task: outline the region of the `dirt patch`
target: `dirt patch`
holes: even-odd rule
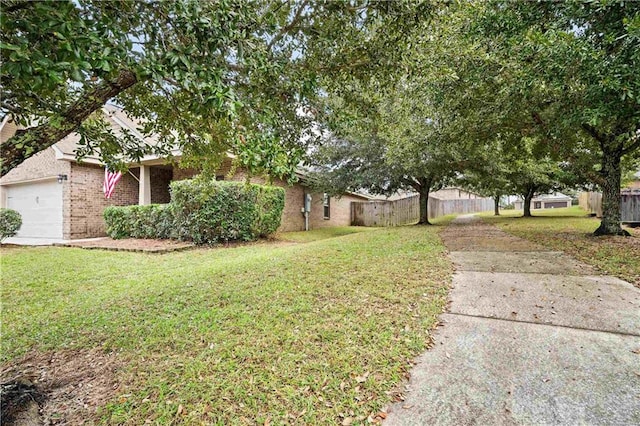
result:
[[[2,383],[2,425],[40,425],[93,424],[97,419],[97,410],[113,397],[119,385],[116,379],[116,372],[122,364],[116,353],[106,353],[96,349],[79,351],[61,351],[43,354],[37,353],[26,356],[18,362],[2,366],[0,373],[0,383]]]
[[[61,244],[56,244],[56,246],[73,247],[78,247],[88,249],[100,249],[118,251],[131,251],[157,253],[171,252],[188,249],[194,247],[193,243],[170,240],[146,239],[136,239],[130,238],[117,240],[106,237],[88,240],[77,241]]]
[[[185,250],[197,248],[231,248],[267,244],[278,246],[283,246],[295,244],[295,242],[278,240],[271,238],[266,238],[248,242],[242,241],[231,241],[219,244],[198,246],[193,244],[194,243],[172,240],[140,239],[125,239],[115,240],[107,237],[88,240],[76,241],[60,244],[55,244],[55,246],[66,247],[78,247],[86,249],[98,249],[116,251],[123,251],[153,253],[165,253]]]

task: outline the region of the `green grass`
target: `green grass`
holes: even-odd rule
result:
[[[16,248],[2,250],[2,357],[4,365],[16,362],[25,354],[66,349],[118,351],[118,358],[127,361],[116,377],[121,385],[101,413],[101,422],[112,424],[142,424],[147,420],[157,424],[248,424],[263,423],[336,424],[345,416],[360,419],[380,410],[391,398],[390,393],[402,381],[410,360],[426,348],[437,317],[445,306],[452,269],[438,235],[442,227],[402,227],[355,233],[303,244],[258,244],[226,249],[203,249],[159,255],[64,248]],[[182,415],[176,416],[179,405],[183,405]],[[322,235],[335,231],[310,231]]]
[[[276,238],[280,240],[287,241],[304,243],[316,241],[324,239],[338,237],[355,233],[371,231],[374,231],[380,228],[347,226],[349,227],[332,227],[315,229],[311,231],[303,231],[289,232],[277,234]]]
[[[573,206],[569,208],[541,209],[532,209],[532,215],[535,217],[588,217],[587,213],[583,209],[578,206]],[[502,217],[523,217],[523,210],[501,210],[500,213]],[[494,212],[484,212],[477,215],[483,217],[494,217]]]
[[[522,218],[522,211],[515,211],[511,210],[501,211],[502,216],[496,217],[489,214],[482,214],[483,220],[496,225],[505,231],[555,250],[563,251],[588,264],[595,266],[603,272],[616,276],[640,286],[640,229],[628,229],[632,234],[632,238],[612,236],[596,237],[591,234],[599,226],[600,220],[589,216],[578,206],[569,208],[537,210],[532,210],[533,218]]]

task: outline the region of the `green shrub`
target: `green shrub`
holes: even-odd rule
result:
[[[107,235],[114,239],[126,238],[130,236],[130,221],[128,220],[129,214],[129,206],[122,207],[116,206],[109,206],[103,211],[103,215],[106,225],[106,231]]]
[[[276,232],[281,223],[282,213],[284,208],[285,196],[285,192],[283,188],[270,186],[260,186],[258,196],[257,205],[259,213],[257,226],[255,231],[259,236],[264,237]]]
[[[22,220],[21,216],[17,211],[10,209],[0,208],[0,241],[4,241],[5,238],[11,237],[16,235],[22,224]]]
[[[198,244],[212,243],[231,240],[250,241],[272,233],[279,227],[284,204],[284,189],[253,184],[209,180],[202,178],[172,182],[171,190],[177,234],[180,239],[191,240]]]
[[[106,208],[103,214],[106,224],[106,232],[112,238],[158,238],[163,239],[174,238],[193,241],[198,244],[205,244],[233,240],[250,241],[274,233],[280,225],[284,205],[285,193],[284,188],[236,182],[222,182],[200,178],[178,181],[171,184],[171,204],[137,206],[111,206]]]
[[[163,239],[172,238],[176,236],[173,231],[174,227],[173,211],[171,204],[151,204],[153,205],[114,206],[110,206],[105,209],[103,214],[106,224],[106,234],[115,239],[128,238],[158,238]]]

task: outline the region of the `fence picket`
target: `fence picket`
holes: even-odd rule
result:
[[[419,219],[419,195],[413,196],[393,201],[351,202],[351,211],[352,225],[357,226],[383,227],[388,226],[399,226],[417,223]],[[429,219],[451,214],[475,213],[483,211],[489,211],[493,209],[493,200],[487,198],[475,199],[445,200],[429,197]]]

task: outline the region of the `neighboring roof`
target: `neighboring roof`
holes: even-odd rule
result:
[[[430,193],[430,197],[441,199],[449,200],[462,199],[466,199],[469,197],[461,197],[462,194],[472,195],[478,199],[487,198],[478,193],[460,187],[452,186],[448,186],[450,187],[445,187]],[[453,191],[458,191],[458,196],[451,197],[447,194]]]
[[[346,191],[345,194],[346,194],[362,198],[370,201],[379,199],[364,191]],[[295,172],[296,175],[299,180],[299,182],[304,184],[307,176],[307,171],[302,168],[298,168]]]
[[[371,201],[375,200],[376,198],[370,195],[365,193],[359,192],[346,191],[345,194],[362,198],[366,200]]]
[[[123,129],[131,133],[147,144],[152,145],[157,143],[157,138],[144,137],[138,129],[139,125],[126,114],[122,108],[112,105],[107,104],[101,108],[106,120],[110,125],[115,135],[122,133]],[[73,132],[54,145],[54,148],[60,159],[75,161],[76,151],[79,147],[80,137],[78,133]],[[84,162],[100,162],[98,154],[85,157]]]
[[[119,135],[124,130],[134,135],[149,145],[153,145],[157,143],[157,138],[153,137],[144,137],[138,129],[139,123],[129,117],[122,108],[112,105],[107,104],[102,107],[102,111],[107,122],[111,127],[114,134]],[[80,134],[73,132],[52,146],[58,160],[76,161],[76,152],[80,147]],[[7,129],[8,134],[3,136],[9,137],[14,134],[17,128],[7,114],[0,123],[0,133],[7,126],[12,126],[12,129]],[[91,155],[84,158],[83,161],[89,163],[102,164],[98,155]],[[148,159],[154,159],[158,158],[156,155]]]
[[[383,197],[376,197],[376,199],[382,199],[388,201],[394,201],[406,198],[412,197],[418,195],[418,193],[414,191],[409,191],[399,190],[389,196]]]
[[[568,201],[572,200],[572,197],[566,195],[559,192],[554,192],[556,193],[541,195],[537,196],[532,199],[532,201]]]

